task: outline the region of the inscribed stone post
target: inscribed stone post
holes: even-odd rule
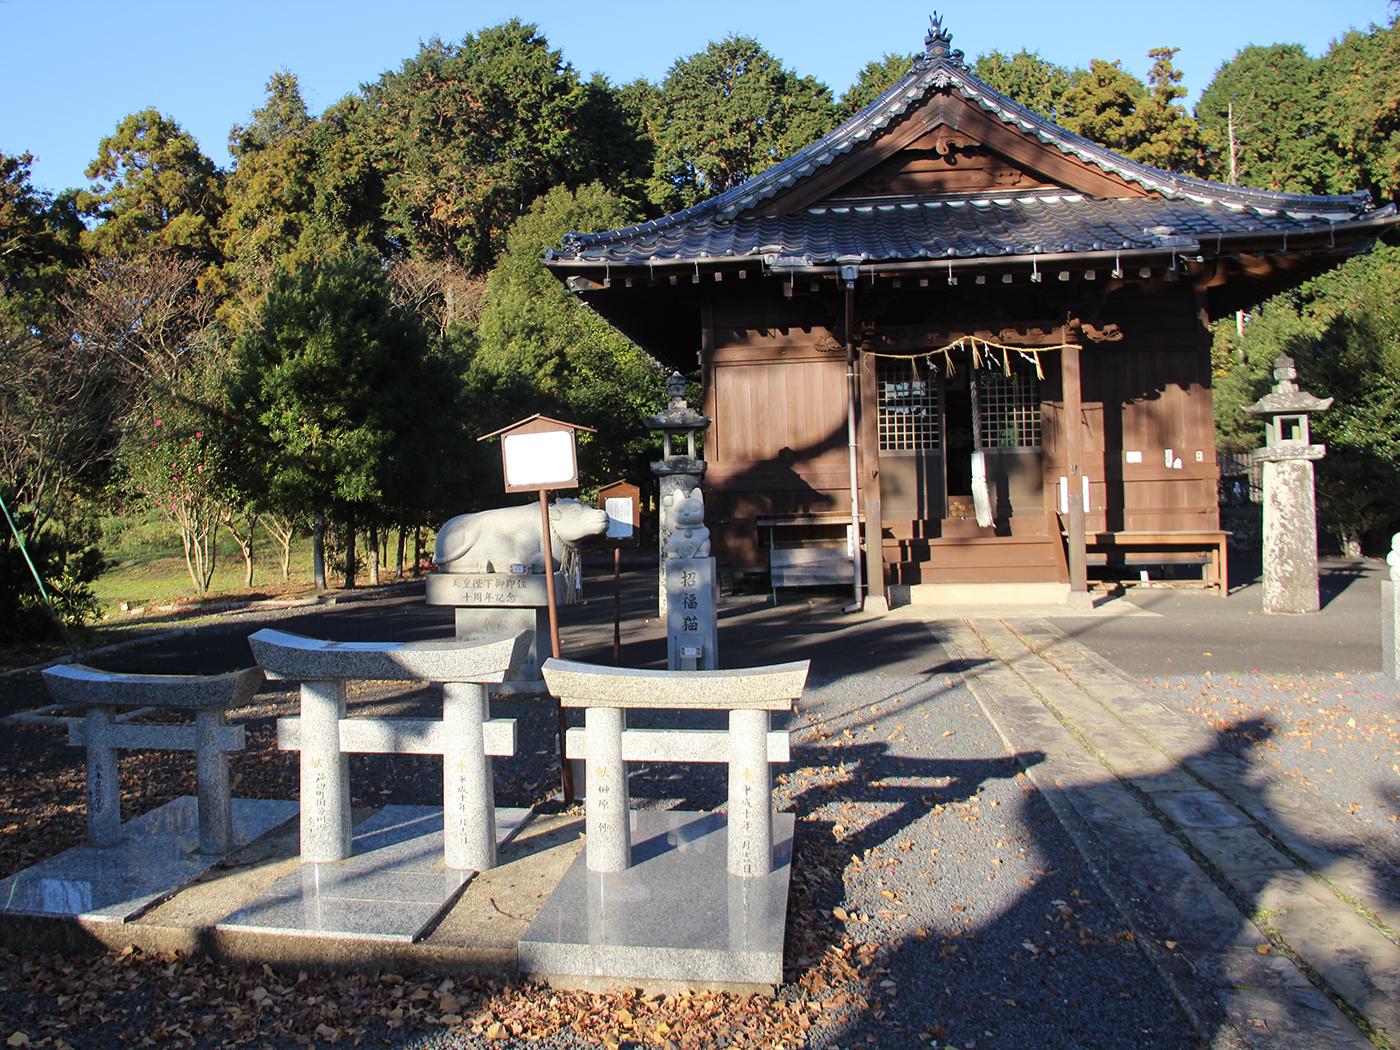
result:
[[[711,670],[718,669],[715,558],[669,559],[662,562],[665,578],[668,666],[669,670]]]
[[[659,614],[666,618],[668,610],[666,564],[667,558],[708,556],[708,533],[703,527],[703,499],[699,487],[707,467],[705,461],[697,457],[697,437],[709,427],[711,420],[690,407],[686,399],[686,379],[678,373],[673,373],[668,381],[669,404],[659,414],[644,421],[649,429],[661,432],[663,439],[663,458],[650,466],[659,479]],[[683,434],[686,444],[684,453],[673,451],[672,440],[678,440]],[[689,522],[686,516],[693,514],[694,504],[699,506],[699,517]],[[679,538],[681,546],[677,548],[677,532],[686,533]],[[697,531],[703,535],[691,542]]]
[[[1388,572],[1382,581],[1382,666],[1384,673],[1393,678],[1400,678],[1400,532],[1392,537],[1392,548],[1387,556]]]
[[[521,660],[509,670],[498,691],[504,693],[544,693],[539,670],[541,662],[540,639],[548,639],[549,634],[545,577],[542,573],[464,572],[439,572],[430,573],[426,580],[426,604],[455,607],[455,635],[460,641],[477,642],[523,633],[528,634],[529,644]],[[563,587],[556,573],[556,583]]]

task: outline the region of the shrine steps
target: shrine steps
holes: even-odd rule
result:
[[[943,519],[939,521],[920,520],[887,522],[883,545],[890,583],[896,586],[935,585],[990,585],[1061,584],[1067,581],[1063,548],[1058,536],[1045,531],[1042,520],[1001,522],[982,529],[971,519]],[[1022,597],[1017,602],[1054,600]]]

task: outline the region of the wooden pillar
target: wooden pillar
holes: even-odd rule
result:
[[[1072,604],[1086,602],[1088,595],[1085,520],[1083,501],[1083,444],[1081,372],[1080,349],[1076,346],[1067,346],[1061,353],[1062,411],[1067,488],[1068,557]]]
[[[882,508],[879,485],[879,453],[876,360],[871,354],[859,354],[858,435],[861,477],[865,512],[867,607],[873,598],[887,601],[886,576],[882,537],[883,533]]]

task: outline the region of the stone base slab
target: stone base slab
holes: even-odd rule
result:
[[[775,870],[765,877],[745,879],[727,874],[726,816],[722,813],[631,810],[632,867],[618,873],[589,872],[581,852],[518,945],[519,972],[567,987],[621,985],[659,990],[678,987],[711,988],[780,984],[795,820],[791,813],[773,815]]]
[[[436,807],[394,805],[384,807],[354,829],[351,858],[336,863],[302,863],[297,871],[280,879],[267,891],[217,924],[217,930],[404,942],[416,942],[454,902],[475,872],[446,868],[443,859],[443,811]],[[496,829],[498,846],[508,842],[531,816],[529,809],[497,808]]]
[[[123,824],[121,842],[109,847],[78,846],[52,857],[0,881],[0,915],[75,918],[92,923],[121,923],[131,920],[178,891],[218,863],[221,857],[197,852],[199,841],[196,798],[185,795]],[[297,815],[296,802],[232,799],[232,847],[239,848]]]

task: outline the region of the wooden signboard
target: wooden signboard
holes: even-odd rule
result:
[[[638,542],[641,510],[640,504],[641,494],[639,487],[623,481],[618,481],[600,488],[598,494],[598,506],[608,514],[608,526],[605,538],[613,546],[636,546]]]

